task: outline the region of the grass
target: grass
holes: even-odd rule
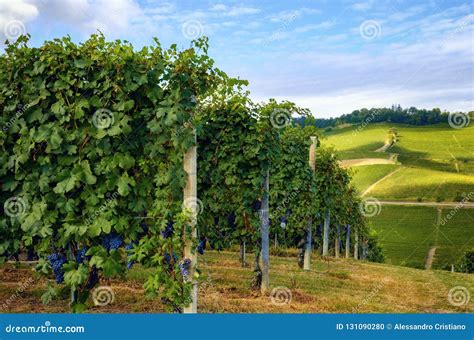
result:
[[[250,289],[250,281],[253,275],[251,267],[242,268],[239,264],[237,253],[208,251],[205,256],[200,258],[203,282],[199,290],[199,311],[211,313],[347,313],[356,312],[379,313],[397,312],[401,313],[446,312],[468,312],[473,310],[474,304],[472,300],[466,305],[457,307],[450,304],[447,297],[450,289],[455,286],[463,286],[474,291],[474,276],[444,271],[429,271],[343,259],[335,259],[323,260],[317,256],[313,256],[313,267],[311,271],[305,272],[298,268],[295,257],[270,257],[271,269],[270,276],[271,288],[284,287],[290,302],[282,305],[275,305],[269,295],[262,296],[259,292]],[[140,267],[136,267],[127,274],[127,279],[115,279],[101,284],[111,286],[115,294],[115,303],[102,307],[95,307],[90,302],[88,312],[94,313],[127,312],[163,312],[164,308],[158,299],[145,298],[141,286],[148,273]],[[45,288],[46,280],[37,278],[6,307],[7,312],[41,312],[45,313],[69,311],[67,295],[45,307],[40,302],[40,297]],[[31,269],[26,266],[13,270],[11,264],[1,268],[0,299],[5,301],[16,293],[18,285],[32,275]]]
[[[352,182],[360,192],[365,191],[368,187],[374,183],[387,175],[398,168],[399,168],[399,165],[379,164],[380,165],[370,165],[354,167],[353,170],[353,175]]]
[[[433,268],[442,269],[450,269],[451,265],[459,262],[466,250],[474,250],[474,209],[459,209],[443,208],[439,213],[437,208],[429,207],[382,206],[380,215],[370,218],[369,223],[377,232],[379,236],[379,241],[384,251],[386,263],[420,268],[424,268],[428,252],[431,247],[436,247]],[[444,218],[447,222],[444,226],[441,222]],[[448,220],[446,216],[452,214],[452,218]]]
[[[369,222],[372,227],[378,232],[380,244],[383,248],[387,263],[418,268],[424,268],[425,260],[429,249],[434,243],[435,237],[434,233],[436,222],[436,209],[427,207],[411,207],[389,206],[383,206],[378,216],[370,218]]]
[[[356,126],[334,129],[326,134],[325,145],[334,145],[342,159],[359,158],[386,158],[388,153],[378,153],[373,151],[384,144],[390,128],[394,127],[398,135],[398,141],[386,152],[399,154],[398,160],[405,168],[376,186],[370,194],[381,199],[408,200],[416,201],[420,198],[427,201],[452,201],[461,193],[474,192],[474,123],[462,129],[454,129],[446,124],[440,124],[423,127],[384,123],[369,125],[361,129]],[[375,166],[361,167],[353,182],[358,186],[368,186],[368,181],[372,178],[377,179],[382,170]]]
[[[358,126],[351,126],[332,130],[324,135],[328,138],[322,141],[324,145],[333,146],[339,151],[344,152],[372,152],[383,146],[388,132],[388,125],[382,124],[373,124],[359,130],[358,131]]]
[[[380,199],[417,201],[419,197],[424,201],[446,201],[453,202],[458,193],[466,193],[474,191],[474,175],[469,175],[445,172],[421,168],[404,168],[384,181],[380,183],[371,191],[371,195]]]
[[[436,254],[434,260],[434,266],[437,268],[450,268],[450,265],[458,262],[460,257],[468,250],[474,250],[474,209],[461,209],[456,211],[455,209],[443,209],[441,213],[441,219],[446,219],[446,225],[439,225],[439,230]],[[448,215],[453,215],[451,219],[447,220]]]

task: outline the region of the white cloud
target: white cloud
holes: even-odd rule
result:
[[[234,6],[227,6],[223,4],[214,4],[210,9],[210,11],[217,12],[222,15],[227,16],[238,16],[255,14],[260,12],[260,9],[252,7]]]
[[[23,0],[12,1],[10,0],[0,0],[0,34],[1,44],[7,38],[13,39],[20,34],[25,34],[28,32],[27,23],[31,21],[37,17],[39,13],[38,9],[35,5]]]

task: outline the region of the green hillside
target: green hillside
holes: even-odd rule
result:
[[[439,221],[453,210],[449,208],[442,209],[439,213],[437,208],[429,207],[389,206],[382,206],[380,215],[370,218],[370,224],[377,232],[386,257],[386,262],[391,264],[408,266],[418,268],[424,268],[426,263],[429,250],[435,246],[434,257],[432,267],[438,269],[449,269],[451,265],[458,263],[466,250],[474,250],[474,209],[459,209],[445,225],[441,225]]]
[[[333,146],[338,150],[341,159],[364,158],[388,158],[391,153],[398,155],[398,161],[404,167],[400,171],[378,184],[371,192],[372,196],[382,199],[407,200],[444,201],[453,201],[466,193],[474,191],[474,123],[462,129],[454,129],[446,124],[419,127],[396,124],[381,123],[359,128],[356,126],[333,129],[326,133],[324,144]],[[383,170],[368,166],[359,170],[355,178],[355,183],[361,191],[368,186],[366,181],[360,178],[372,177],[376,179]],[[385,152],[373,152],[384,145],[390,128],[395,128],[397,133],[397,142]],[[363,172],[371,173],[364,176]]]
[[[326,132],[326,138],[323,143],[335,147],[344,164],[352,165],[351,159],[365,159],[397,157],[397,164],[380,164],[352,166],[353,183],[361,193],[379,200],[437,202],[449,202],[458,201],[474,191],[474,124],[461,129],[454,129],[446,124],[426,126],[413,126],[385,123],[369,124],[365,127],[351,126],[336,128]],[[444,225],[440,224],[440,220],[452,211],[454,207],[439,210],[435,207],[413,206],[383,206],[379,215],[370,218],[370,224],[378,232],[379,241],[383,248],[387,263],[425,269],[431,248],[432,256],[431,267],[438,269],[450,269],[452,264],[456,264],[467,250],[474,250],[474,209],[461,209]],[[383,146],[392,128],[396,129],[397,141],[383,153],[374,151]]]

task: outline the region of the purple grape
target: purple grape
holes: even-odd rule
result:
[[[189,275],[189,270],[191,267],[191,260],[189,259],[184,259],[179,265],[181,273],[183,277],[188,277]]]
[[[204,251],[206,247],[206,238],[202,237],[201,239],[200,237],[199,244],[197,250],[199,254],[204,255]]]
[[[84,261],[85,260],[89,258],[86,254],[88,250],[88,246],[84,247],[80,250],[78,252],[76,256],[76,263],[83,263]]]
[[[64,280],[62,269],[63,264],[66,262],[66,257],[63,255],[59,253],[53,253],[47,257],[52,268],[54,273],[55,277],[57,283],[62,283]]]
[[[170,237],[172,235],[173,231],[173,221],[168,221],[164,230],[162,231],[161,232],[162,237],[166,239]]]
[[[119,248],[123,243],[123,238],[119,235],[115,233],[110,233],[112,234],[107,234],[103,237],[102,242],[103,247],[108,250],[115,250]]]

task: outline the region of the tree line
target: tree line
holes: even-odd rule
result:
[[[299,117],[294,119],[296,123],[303,126],[309,125],[313,125],[319,128],[329,128],[344,124],[354,124],[387,122],[420,126],[431,125],[441,123],[448,123],[448,119],[450,112],[442,111],[438,108],[429,109],[419,109],[415,107],[403,108],[398,104],[390,107],[376,108],[363,108],[359,110],[355,110],[348,114],[343,114],[342,116],[333,118],[315,118]]]

